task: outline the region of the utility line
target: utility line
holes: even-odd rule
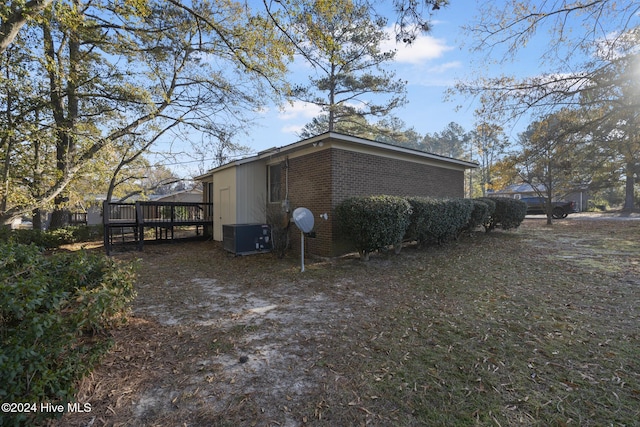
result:
[[[205,159],[200,159],[196,160],[184,161],[169,163],[154,163],[154,165],[159,166],[173,166],[185,164],[212,161],[216,160],[216,158],[207,158]],[[254,153],[250,153],[235,155],[226,156],[226,157],[231,159],[236,158],[243,158],[249,156],[258,154],[255,151]],[[158,154],[153,154],[156,155]]]

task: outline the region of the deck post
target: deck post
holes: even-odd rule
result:
[[[138,200],[135,204],[136,220],[136,225],[138,241],[138,247],[141,252],[143,250],[144,240],[144,216],[142,206]]]
[[[171,205],[171,217],[170,221],[171,233],[171,238],[173,244],[174,236],[174,230],[175,212],[175,205]]]
[[[110,217],[109,210],[109,204],[106,199],[103,203],[103,238],[105,250],[107,255],[110,256],[110,238],[109,233],[110,235],[109,218]]]

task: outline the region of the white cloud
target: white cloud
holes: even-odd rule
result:
[[[298,134],[303,130],[304,126],[305,125],[289,125],[281,128],[281,132],[283,133],[292,134]]]
[[[299,118],[311,119],[311,118],[315,117],[321,113],[321,108],[316,105],[300,101],[294,101],[293,104],[287,104],[278,115],[278,118],[282,120],[291,120]]]
[[[408,45],[395,42],[395,30],[390,27],[386,29],[390,39],[383,43],[381,47],[383,51],[396,50],[395,61],[399,63],[407,63],[417,65],[422,64],[427,61],[442,57],[444,53],[453,49],[453,47],[447,45],[446,40],[437,38],[427,35],[419,34],[413,43]]]
[[[286,104],[278,114],[278,119],[285,121],[293,121],[297,122],[304,121],[304,124],[294,123],[285,125],[280,128],[280,132],[288,134],[297,134],[302,131],[306,123],[310,122],[311,119],[321,114],[321,108],[316,105],[300,101],[295,101],[291,104]]]
[[[464,68],[463,62],[459,61],[451,61],[440,64],[435,64],[425,67],[412,67],[408,69],[403,69],[399,72],[399,76],[407,81],[409,85],[431,87],[449,87],[455,85],[456,78],[456,74],[460,73]]]
[[[454,69],[458,69],[462,67],[462,63],[459,61],[453,61],[449,62],[433,66],[434,67],[429,67],[428,71],[434,73],[438,73],[442,74]]]
[[[450,77],[434,76],[430,75],[426,75],[421,78],[417,78],[414,80],[410,81],[410,84],[427,87],[433,87],[446,88],[451,87],[455,85],[455,80]]]

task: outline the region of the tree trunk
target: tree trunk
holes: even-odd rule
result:
[[[546,225],[552,225],[553,223],[552,219],[553,205],[551,201],[551,192],[547,192],[546,197],[545,203],[546,219],[547,217]]]
[[[56,168],[60,176],[66,176],[70,168],[72,154],[74,150],[75,139],[74,130],[79,106],[76,87],[78,78],[78,70],[80,59],[80,42],[77,35],[72,30],[68,40],[69,64],[69,75],[66,82],[66,88],[63,88],[62,76],[58,75],[53,66],[49,72],[49,81],[50,85],[49,92],[51,104],[53,108],[53,116],[56,127]],[[63,227],[67,225],[67,212],[63,210],[64,203],[69,200],[63,192],[54,198],[55,207],[52,213],[50,227],[52,229]],[[54,40],[51,34],[50,24],[46,21],[43,25],[44,52],[49,62],[54,65],[59,58],[54,49]]]
[[[9,189],[9,171],[12,166],[11,162],[12,158],[13,138],[9,136],[9,132],[5,134],[0,142],[0,146],[5,147],[4,153],[4,160],[2,164],[1,178],[2,188],[0,192],[0,212],[4,213],[7,208]],[[13,119],[11,110],[13,106],[12,103],[12,92],[8,90],[5,96],[6,102],[6,109],[3,113],[5,120],[6,129],[13,129]],[[11,76],[9,71],[9,67],[6,67],[6,71],[5,78],[10,82]]]
[[[56,229],[63,228],[69,225],[67,211],[66,211],[60,207],[56,207],[52,212],[51,216],[51,220],[49,225],[49,229]]]
[[[625,185],[625,200],[623,210],[633,210],[635,206],[635,202],[634,198],[635,194],[634,188],[635,180],[635,162],[627,162],[626,167],[626,171],[625,176],[626,180]]]
[[[33,18],[52,3],[52,0],[32,0],[23,6],[12,8],[8,16],[4,16],[1,24],[0,22],[0,53],[3,53],[13,41],[17,35],[19,31],[29,20]]]
[[[42,230],[42,221],[41,212],[39,208],[37,208],[32,211],[32,226],[33,230]]]
[[[331,66],[330,80],[329,97],[329,102],[328,125],[328,131],[333,133],[335,122],[335,110],[336,106],[335,99],[335,94],[337,86],[335,75],[336,71],[336,65],[332,63]]]

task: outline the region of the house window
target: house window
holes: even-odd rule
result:
[[[268,166],[268,172],[269,194],[269,201],[272,203],[280,202],[282,200],[281,187],[281,180],[282,168],[280,163],[275,165]]]

